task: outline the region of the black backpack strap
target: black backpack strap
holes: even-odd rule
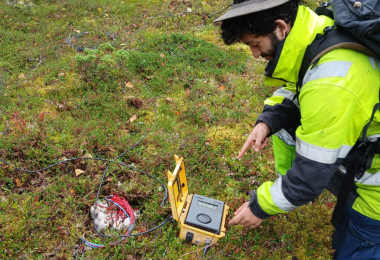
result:
[[[328,17],[332,19],[334,19],[333,11],[329,9],[326,8],[332,5],[330,4],[332,3],[327,2],[323,2],[320,7],[317,7],[315,11],[316,14],[319,15],[323,15]]]
[[[299,89],[302,85],[303,80],[306,73],[308,69],[312,64],[316,65],[318,61],[322,56],[331,51],[339,48],[350,49],[358,51],[374,57],[380,57],[377,54],[367,47],[359,40],[354,36],[347,32],[335,26],[329,26],[324,29],[324,35],[317,34],[315,38],[311,44],[307,48],[304,55],[298,77],[298,81],[296,85],[298,95]]]
[[[371,160],[370,158],[372,158],[375,150],[375,143],[367,143],[367,145],[361,145],[359,140],[352,149],[344,161],[344,165],[346,166],[347,170],[343,179],[341,188],[339,193],[337,202],[334,209],[331,222],[336,228],[339,225],[344,209],[348,197],[352,189],[352,186],[355,185],[355,176],[359,179],[363,176],[364,172],[369,168],[370,168]]]
[[[373,111],[371,117],[369,121],[365,126],[362,133],[362,137],[359,142],[360,142],[360,145],[364,145],[366,142],[366,138],[368,129],[370,125],[373,120],[375,114],[380,107],[380,103],[378,103],[374,106]]]
[[[370,125],[373,120],[375,114],[380,107],[380,102],[374,106],[369,122],[363,127],[362,136],[357,142],[345,159],[343,163],[347,168],[338,197],[338,200],[334,209],[331,221],[336,228],[338,226],[346,204],[347,199],[351,191],[354,184],[355,176],[359,179],[364,175],[365,170],[371,167],[371,159],[375,153],[380,155],[380,137],[374,142],[367,142],[366,137],[368,129]]]
[[[317,34],[315,38],[311,44],[307,46],[301,65],[298,76],[298,80],[296,84],[296,94],[293,100],[297,98],[298,98],[300,89],[301,88],[304,77],[308,69],[315,59],[315,57],[322,51],[317,51],[321,49],[321,45],[324,40],[325,42],[326,36],[334,27],[327,27],[323,30],[325,34]]]

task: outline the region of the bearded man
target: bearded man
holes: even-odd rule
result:
[[[322,34],[325,28],[334,24],[333,20],[326,16],[319,16],[309,9],[299,4],[299,0],[235,0],[230,10],[214,22],[222,22],[221,33],[224,42],[228,45],[240,42],[247,45],[255,58],[263,58],[269,61],[265,71],[265,84],[280,87],[272,96],[265,101],[263,110],[240,152],[240,159],[250,146],[257,152],[267,146],[268,137],[272,136],[276,168],[279,178],[273,182],[267,181],[260,186],[249,202],[244,203],[235,213],[235,217],[230,221],[231,225],[241,224],[249,228],[256,228],[269,216],[292,211],[318,197],[324,189],[328,189],[336,196],[340,190],[345,170],[341,166],[360,137],[366,125],[374,115],[367,132],[367,140],[380,138],[380,111],[374,112],[374,104],[379,103],[380,79],[380,64],[371,56],[349,49],[335,49],[323,55],[305,74],[299,96],[296,96],[296,86],[302,61],[307,47],[315,38],[316,34]],[[356,178],[345,205],[344,212],[334,234],[333,247],[336,251],[334,259],[380,259],[380,154],[374,154],[370,159],[370,164],[360,178]]]

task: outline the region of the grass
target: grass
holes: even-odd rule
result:
[[[248,49],[241,45],[225,46],[220,39],[218,28],[207,15],[214,13],[230,3],[226,0],[194,1],[145,0],[141,1],[82,0],[17,1],[9,0],[0,2],[0,83],[0,158],[12,164],[0,166],[0,259],[149,259],[176,259],[197,249],[195,245],[188,244],[178,238],[179,230],[176,223],[169,223],[155,233],[131,238],[121,245],[112,246],[112,239],[101,239],[93,229],[89,211],[94,202],[102,174],[108,164],[98,161],[76,160],[36,173],[17,171],[15,167],[35,171],[65,159],[80,157],[114,159],[135,144],[148,133],[136,147],[121,157],[119,161],[149,173],[166,182],[166,172],[174,168],[174,154],[184,156],[190,192],[212,197],[225,201],[230,207],[229,217],[248,198],[246,192],[259,186],[262,182],[276,178],[273,153],[270,147],[258,153],[249,152],[241,162],[235,159],[262,108],[263,102],[275,89],[263,87],[264,60],[252,60]],[[228,227],[228,239],[221,239],[209,256],[223,249],[214,259],[291,259],[295,256],[301,259],[331,259],[331,237],[333,228],[329,222],[333,201],[331,195],[326,192],[310,205],[306,205],[289,214],[272,217],[256,230],[248,230],[238,226]],[[100,193],[101,198],[113,192],[123,196],[136,208],[142,210],[142,217],[137,221],[136,231],[142,232],[161,223],[171,213],[169,203],[160,208],[163,192],[158,183],[132,170],[113,164],[109,169]],[[104,249],[86,250],[82,257],[79,236],[83,236],[92,241],[109,245]],[[197,253],[187,254],[183,259],[197,259]],[[79,47],[91,47],[79,53],[75,48]],[[307,5],[314,7],[317,1],[307,1]],[[76,168],[85,172],[76,177]],[[78,38],[79,32],[90,32]],[[186,14],[187,8],[193,11]]]

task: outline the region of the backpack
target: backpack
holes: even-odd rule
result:
[[[326,27],[323,34],[317,34],[313,42],[307,48],[304,56],[299,74],[299,79],[297,83],[300,86],[306,72],[311,65],[316,64],[320,57],[328,52],[338,48],[344,48],[356,50],[375,57],[380,57],[380,0],[360,0],[361,2],[353,0],[332,0],[332,3],[324,2],[314,11],[319,15],[324,15],[334,19],[335,25]],[[331,6],[334,11],[327,8]]]
[[[299,95],[299,90],[302,85],[303,79],[309,67],[316,65],[321,57],[328,52],[338,48],[352,49],[380,59],[380,0],[331,0],[331,3],[324,2],[314,11],[319,15],[324,15],[334,19],[334,25],[326,27],[323,34],[317,34],[314,40],[306,49],[300,70],[296,87],[296,99]],[[334,226],[338,227],[348,197],[354,184],[355,176],[359,179],[369,167],[369,158],[375,153],[380,153],[380,138],[373,142],[369,142],[366,138],[367,131],[373,119],[375,114],[380,107],[380,101],[374,107],[370,121],[363,127],[362,136],[351,150],[342,164],[346,166],[347,170],[343,178],[343,182],[333,214],[331,221]],[[330,5],[333,10],[329,9]]]

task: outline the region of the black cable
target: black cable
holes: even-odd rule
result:
[[[158,235],[156,235],[155,241],[153,245],[153,247],[151,251],[151,253],[153,253],[157,245],[157,243],[156,245]],[[162,231],[162,229],[161,229],[158,231],[156,232]]]
[[[95,209],[99,198],[100,191],[105,177],[108,170],[111,164],[112,163],[109,163],[106,168],[103,174],[98,190],[95,202],[94,205],[94,207]],[[151,130],[150,130],[146,132],[139,141],[132,146],[117,157],[112,161],[114,161],[118,159],[135,147],[140,143]],[[164,185],[161,181],[156,178],[163,186],[165,191],[165,194],[163,199],[161,202],[160,206],[163,207],[166,199],[168,197],[166,185]],[[109,237],[111,237],[102,234],[98,231],[96,226],[95,223],[95,218],[93,218],[93,225],[95,230],[100,236]],[[156,118],[155,116],[155,123],[153,124],[156,124],[157,120],[157,109],[155,105]]]
[[[43,61],[47,58],[42,58],[42,57],[40,54],[38,59],[33,59],[29,57],[28,56],[27,61],[31,62],[32,61],[38,61],[38,63],[34,69],[32,70],[36,70],[39,66],[39,65],[43,63]]]
[[[159,233],[162,233],[159,231],[162,231],[162,229],[158,229],[160,230],[156,231],[156,234],[153,240],[151,240],[151,241],[145,248],[143,252],[142,260],[146,259],[145,258],[145,255],[147,250],[153,242],[154,240],[154,246],[152,250],[153,253],[155,246]]]
[[[65,39],[65,42],[62,43],[57,46],[55,53],[56,58],[59,59],[58,56],[58,51],[60,47],[64,44],[66,44],[70,46],[71,48],[75,49],[79,52],[83,52],[85,48],[90,49],[96,49],[99,47],[97,46],[79,46],[75,44],[73,40],[77,41],[80,38],[85,35],[89,34],[91,32],[86,31],[78,34],[71,37],[70,36]],[[109,43],[112,45],[113,45],[115,41],[115,37],[111,34],[107,32],[102,32],[106,35],[109,36],[112,40],[113,41]]]
[[[226,231],[226,240],[227,238],[226,244],[223,249],[222,249],[216,253],[212,255],[208,258],[206,260],[214,259],[216,255],[221,254],[226,248],[228,244],[228,234]]]
[[[137,236],[141,235],[146,234],[155,230],[159,228],[165,224],[170,220],[172,220],[172,216],[170,216],[166,218],[162,223],[157,226],[146,231],[134,234],[127,235],[121,236],[118,237],[130,237]]]
[[[207,241],[206,240],[205,245],[202,258],[206,256],[210,248],[210,245],[212,242]]]
[[[86,47],[82,46],[78,46],[73,43],[71,39],[75,39],[76,40],[83,36],[84,35],[90,33],[88,32],[82,32],[82,33],[75,35],[71,38],[71,37],[66,38],[66,42],[59,44],[56,49],[55,54],[56,58],[59,59],[58,56],[58,51],[60,47],[64,44],[72,45],[70,46],[75,49],[79,52],[83,52],[85,48],[92,49],[97,49],[97,46],[92,46]],[[173,21],[175,18],[179,19],[183,15],[189,14],[194,12],[185,12],[178,14],[174,14],[166,12],[162,12],[151,17],[141,25],[141,27],[137,30],[136,34],[137,34],[149,24],[152,20],[156,18],[160,18],[171,17]],[[145,48],[146,44],[142,47],[138,48],[125,48],[125,47],[122,49],[136,51]],[[226,7],[220,11],[216,13],[207,16],[209,18],[220,13],[224,11],[232,5],[232,4]],[[111,45],[113,45],[115,40],[114,36],[106,32],[103,32],[112,39]],[[134,37],[129,41],[132,41],[136,38]]]
[[[168,196],[167,193],[167,189],[165,184],[160,180],[156,177],[145,172],[137,169],[132,166],[119,162],[113,160],[98,158],[78,157],[76,158],[72,158],[61,161],[49,166],[35,171],[25,170],[24,170],[20,168],[14,167],[14,169],[24,172],[29,173],[37,173],[54,167],[54,166],[76,160],[91,160],[108,162],[127,167],[132,170],[136,171],[156,180],[161,183],[165,191],[165,196],[164,194],[163,200],[166,200]],[[1,159],[0,158],[0,162],[1,162],[11,167],[12,167],[11,164]]]
[[[20,168],[14,167],[14,169],[24,172],[30,173],[34,173],[41,172],[56,166],[60,164],[75,160],[89,160],[102,161],[109,162],[103,174],[98,190],[97,196],[94,205],[97,205],[97,203],[101,188],[106,174],[108,169],[112,163],[126,167],[132,170],[136,171],[156,180],[156,181],[160,182],[164,190],[164,196],[162,200],[161,205],[162,206],[164,205],[165,201],[168,197],[168,193],[166,185],[160,180],[156,177],[145,172],[137,169],[129,165],[115,161],[135,147],[140,143],[151,130],[149,130],[143,135],[141,139],[113,160],[98,158],[94,158],[80,157],[68,159],[64,160],[35,171],[25,170]],[[155,230],[163,225],[173,217],[170,216],[163,222],[157,226],[147,231],[135,234],[130,234],[121,236],[117,236],[121,238],[132,236],[136,236],[148,233]],[[112,238],[112,237],[100,233],[97,229],[93,219],[94,228],[97,233],[101,236],[105,237]],[[0,161],[9,166],[11,166],[11,164],[0,159]],[[154,126],[157,121],[157,110],[155,105],[156,116]],[[120,242],[122,241],[117,241]]]

